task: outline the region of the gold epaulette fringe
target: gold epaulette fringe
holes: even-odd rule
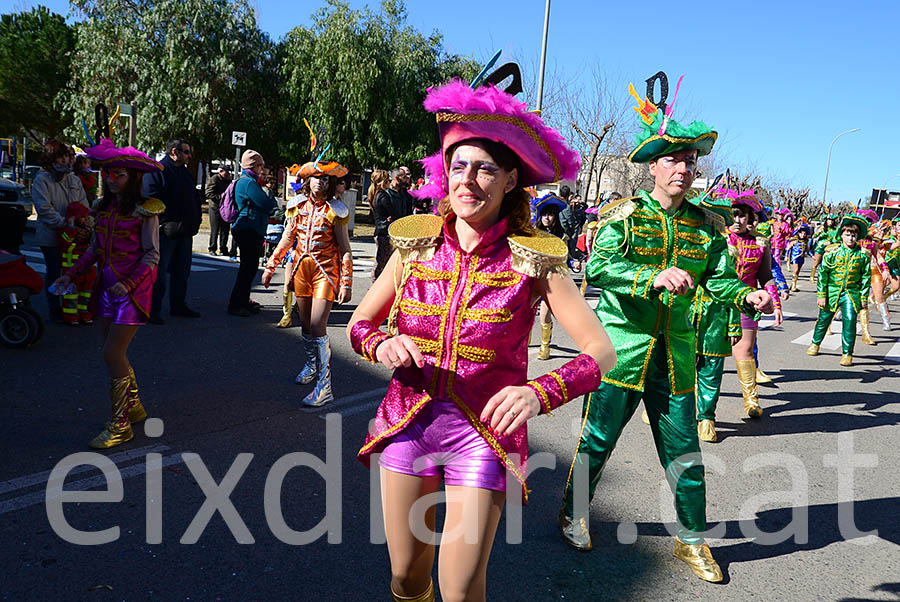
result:
[[[564,241],[556,236],[538,230],[533,236],[516,235],[508,237],[508,242],[512,255],[511,267],[515,271],[524,275],[539,279],[545,278],[551,273],[562,275],[568,275],[568,269],[566,265],[568,250]]]
[[[404,264],[411,261],[427,261],[433,258],[438,245],[438,239],[441,237],[444,219],[437,215],[427,215],[421,214],[404,217],[391,224],[388,232],[393,246],[399,252],[401,260]]]

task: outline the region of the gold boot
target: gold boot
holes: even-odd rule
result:
[[[538,360],[547,360],[550,356],[550,345],[552,334],[553,325],[551,321],[550,323],[541,323],[541,343],[540,350],[537,357]]]
[[[839,363],[842,366],[852,366],[852,355],[848,354],[843,354],[841,359]]]
[[[717,442],[717,435],[715,429],[715,423],[713,420],[705,419],[698,422],[698,433],[700,440],[708,442]]]
[[[791,292],[795,292],[799,290],[797,284],[798,280],[798,276],[794,274],[790,290]]]
[[[132,405],[128,413],[129,423],[134,424],[142,421],[147,418],[147,414],[139,398],[139,391],[134,372],[132,367],[129,365],[129,379],[130,377],[129,395]]]
[[[860,309],[859,316],[859,321],[861,325],[862,334],[861,339],[864,344],[869,345],[875,345],[876,343],[870,333],[869,326],[869,314],[868,307]]]
[[[89,443],[90,447],[96,449],[106,449],[127,442],[133,438],[133,431],[128,418],[129,410],[133,404],[129,394],[129,389],[131,385],[131,380],[130,376],[110,379],[110,394],[113,417],[105,426],[103,431]]]
[[[424,592],[418,595],[407,597],[398,595],[391,588],[391,594],[393,602],[435,602],[435,594],[432,580]]]
[[[586,275],[585,275],[582,280],[580,287],[580,293],[584,296],[586,295],[587,281]]]
[[[811,356],[815,356],[819,355],[819,345],[815,344],[816,343],[811,343],[806,351],[807,355]]]
[[[716,583],[721,582],[724,578],[721,570],[711,553],[708,544],[694,545],[690,545],[682,542],[676,538],[674,548],[673,555],[677,558],[687,563],[696,576],[706,581]]]
[[[759,399],[756,378],[756,364],[754,360],[736,360],[736,364],[737,372],[741,387],[744,403],[744,411],[752,418],[758,418],[763,415],[763,411],[759,404]]]
[[[757,384],[767,384],[772,382],[772,378],[762,371],[757,364],[756,373],[756,380]]]
[[[283,316],[277,324],[277,328],[289,328],[292,324],[293,294],[290,290],[283,293]]]

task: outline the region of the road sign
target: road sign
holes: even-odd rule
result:
[[[247,135],[246,132],[232,131],[232,144],[236,146],[246,146]]]

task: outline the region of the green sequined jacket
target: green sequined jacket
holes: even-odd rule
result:
[[[838,242],[825,249],[822,263],[819,268],[819,276],[817,280],[817,297],[826,299],[826,306],[829,311],[837,311],[840,296],[843,291],[847,292],[857,312],[861,307],[861,301],[868,298],[871,286],[871,256],[868,251],[857,246],[851,249]]]
[[[668,215],[646,191],[641,191],[640,196],[621,200],[607,207],[599,217],[599,227],[586,270],[588,283],[601,290],[596,313],[613,342],[618,358],[615,368],[603,378],[604,382],[635,390],[643,390],[648,366],[655,345],[663,339],[668,357],[670,387],[673,394],[683,394],[693,390],[695,382],[696,335],[692,321],[695,290],[685,295],[673,295],[653,288],[654,279],[662,270],[675,266],[690,273],[696,284],[702,285],[707,295],[756,319],[760,316],[746,301],[746,296],[755,290],[738,280],[724,240],[715,226],[725,227],[722,218],[684,202],[673,215]]]

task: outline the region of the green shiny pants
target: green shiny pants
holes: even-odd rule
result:
[[[853,355],[856,337],[856,328],[858,311],[846,291],[841,291],[837,306],[841,310],[842,320],[842,350],[844,355]],[[829,310],[820,308],[812,340],[813,344],[820,345],[837,310]]]
[[[574,483],[579,481],[574,472],[587,470],[589,499],[593,497],[603,469],[624,427],[642,399],[647,410],[659,460],[666,472],[666,478],[675,496],[675,508],[679,522],[677,535],[683,542],[693,545],[704,543],[701,533],[706,529],[705,508],[706,504],[704,467],[702,463],[697,428],[695,397],[693,392],[672,396],[669,382],[665,342],[661,339],[655,347],[647,372],[644,391],[631,390],[604,382],[597,391],[586,396],[583,411],[583,423],[581,437],[569,473],[564,494],[564,510],[571,516],[574,506]]]
[[[698,413],[697,420],[715,420],[715,412],[720,393],[724,367],[724,357],[698,355],[697,367],[696,400]]]

